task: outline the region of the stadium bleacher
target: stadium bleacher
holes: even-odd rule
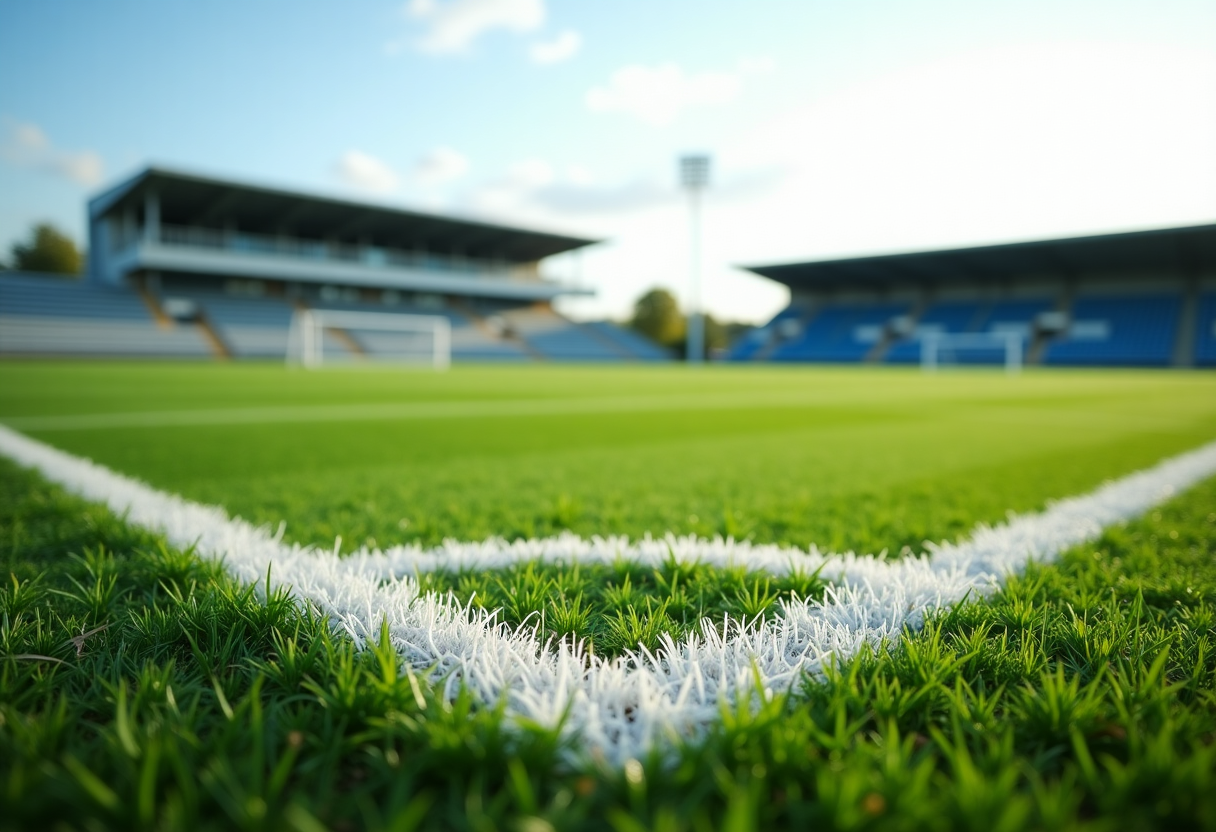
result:
[[[1122,365],[1167,366],[1171,361],[1181,307],[1181,298],[1176,295],[1098,297],[1078,298],[1073,304],[1070,327],[1062,336],[1049,344],[1044,355],[1044,363],[1058,365],[1082,364],[1087,365]]]
[[[1043,298],[1002,300],[989,305],[976,322],[975,331],[1015,331],[1029,333],[1032,327],[1034,319],[1040,314],[1052,310],[1056,303],[1050,298]]]
[[[915,363],[921,359],[921,343],[917,336],[931,332],[952,334],[1017,331],[1028,339],[1032,331],[1034,318],[1041,312],[1051,309],[1053,304],[1049,298],[1023,300],[1006,300],[993,302],[975,301],[945,301],[934,304],[925,310],[918,320],[912,335],[893,344],[883,359],[890,363]],[[951,356],[952,360],[962,363],[1001,363],[1004,359],[1004,345],[994,343],[991,348],[972,346]]]
[[[287,332],[292,315],[292,308],[281,299],[253,297],[236,298],[216,292],[170,292],[161,302],[168,302],[179,298],[193,302],[202,316],[213,328],[233,357],[264,358],[282,357],[287,347]]]
[[[1195,363],[1200,366],[1216,366],[1216,292],[1201,294],[1198,304],[1195,338]]]
[[[926,332],[963,333],[976,331],[973,326],[984,310],[984,305],[978,302],[963,302],[952,301],[938,303],[931,306],[922,313],[916,323],[911,337],[905,338],[892,344],[883,360],[892,363],[908,363],[920,361],[921,343],[916,336]]]
[[[201,333],[194,328],[162,328],[156,321],[140,297],[132,290],[92,285],[73,280],[23,274],[0,275],[0,353],[60,355],[210,357],[213,351]]]
[[[588,321],[581,324],[585,329],[589,329],[611,343],[617,345],[622,349],[634,360],[647,361],[663,361],[673,358],[668,351],[629,329],[621,327],[606,321]]]
[[[154,322],[146,306],[137,294],[127,289],[114,289],[69,279],[14,273],[0,276],[0,314],[11,317],[80,318],[96,320]]]
[[[166,289],[154,298],[164,311],[160,319],[134,289],[47,276],[9,273],[0,277],[0,354],[75,354],[208,357],[218,353],[237,358],[284,358],[296,302],[282,297],[232,295],[213,289]],[[541,305],[521,306],[487,301],[478,306],[397,303],[389,304],[350,299],[310,300],[309,307],[321,310],[440,315],[450,322],[452,355],[454,361],[520,361],[536,359],[560,361],[652,361],[669,359],[669,355],[643,337],[607,322],[576,323]],[[327,360],[358,357],[395,358],[407,350],[409,335],[370,330],[325,333],[322,346]],[[187,309],[186,319],[173,323],[175,310]]]
[[[542,356],[551,360],[584,361],[618,361],[635,358],[623,344],[618,344],[596,336],[579,325],[569,321],[549,310],[533,306],[529,307],[503,310],[500,315],[514,333]]]
[[[1008,364],[1017,365],[1015,352],[1005,347],[1020,335],[1026,364],[1110,366],[1211,366],[1216,363],[1216,332],[1212,332],[1216,286],[1216,223],[891,253],[877,253],[744,266],[749,271],[787,288],[791,306],[821,308],[799,339],[770,338],[784,311],[758,335],[736,344],[731,356],[740,360],[866,361],[913,362],[930,333],[942,334],[936,346],[953,353],[946,361],[996,362],[1007,352]],[[890,303],[903,298],[914,312],[905,319],[891,318],[873,350],[853,341],[872,341],[873,327],[893,311]],[[849,330],[868,329],[866,338],[850,339]]]
[[[908,303],[876,303],[872,304],[842,304],[825,306],[807,324],[799,337],[782,344],[773,351],[771,358],[777,361],[804,361],[853,362],[862,360],[879,340],[882,328],[891,318],[907,312]]]
[[[783,327],[791,325],[800,334],[810,315],[807,310],[791,305],[780,312],[766,324],[746,332],[728,348],[726,358],[730,361],[741,361],[756,360],[762,357],[770,347],[774,347],[782,336]]]
[[[1182,303],[1180,295],[1083,296],[1074,301],[1066,330],[1045,342],[1041,363],[1055,365],[1167,366],[1172,360]],[[778,340],[769,358],[779,361],[839,362],[862,361],[882,336],[882,328],[894,318],[907,312],[908,304],[879,302],[867,304],[827,304],[809,319],[798,308],[787,307],[767,324],[740,338],[727,355],[731,361],[763,360],[766,348]],[[920,360],[920,336],[933,332],[944,333],[1021,332],[1030,346],[1037,316],[1056,308],[1054,299],[1043,297],[995,301],[944,301],[928,306],[916,321],[910,335],[891,344],[882,360],[891,363],[914,363]],[[1205,366],[1216,365],[1216,294],[1208,293],[1199,298],[1194,363]],[[1004,359],[1004,345],[994,344],[991,349],[974,346],[951,359],[963,363],[1001,363]],[[782,322],[795,320],[804,324],[800,334],[781,343],[779,333]]]

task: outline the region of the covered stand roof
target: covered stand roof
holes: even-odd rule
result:
[[[93,217],[128,208],[141,211],[146,193],[153,189],[159,197],[161,223],[218,228],[228,226],[245,232],[353,242],[364,241],[372,245],[519,263],[529,262],[591,244],[599,241],[340,199],[296,192],[151,167],[91,200],[90,212]]]
[[[751,271],[796,289],[867,289],[959,283],[1006,282],[1028,275],[1076,275],[1099,272],[1112,277],[1120,273],[1141,274],[1155,271],[1177,275],[1216,270],[1216,224],[954,249],[745,267]]]

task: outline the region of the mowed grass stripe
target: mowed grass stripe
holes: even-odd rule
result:
[[[471,401],[451,401],[334,405],[305,405],[194,410],[173,410],[9,417],[3,421],[14,429],[41,432],[142,428],[375,421],[397,421],[431,419],[466,419],[496,417],[556,416],[582,414],[641,413],[660,411],[710,411],[738,409],[800,407],[823,402],[823,396],[805,391],[766,391],[749,394],[676,394],[661,396],[623,396],[580,398]]]
[[[1216,620],[1216,482],[1209,481],[1146,517],[1067,554],[1058,565],[1033,568],[991,599],[959,607],[883,652],[859,655],[828,676],[758,708],[724,709],[723,722],[702,741],[679,749],[674,761],[648,757],[623,768],[566,769],[559,764],[560,739],[551,731],[506,732],[498,711],[463,698],[450,703],[397,664],[391,647],[357,651],[277,595],[268,604],[217,569],[0,459],[0,558],[14,578],[0,593],[0,814],[12,828],[190,829],[447,828],[667,829],[771,828],[987,830],[1212,828],[1216,823],[1216,655],[1211,636]]]

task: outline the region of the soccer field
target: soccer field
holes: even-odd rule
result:
[[[117,362],[0,362],[0,423],[72,456],[0,436],[40,476],[0,459],[0,543],[13,580],[0,598],[0,813],[34,829],[59,821],[105,828],[752,828],[814,824],[827,829],[1216,828],[1216,603],[1216,495],[1209,449],[1160,468],[1157,463],[1216,441],[1216,378],[1205,373],[957,370],[928,375],[914,369],[769,367],[458,367],[445,374],[377,368],[295,372],[280,366]],[[193,504],[215,505],[270,532],[234,524]]]
[[[1002,521],[1008,512],[1040,509],[1046,500],[1088,491],[1102,482],[1216,438],[1216,381],[1210,375],[1150,372],[1041,372],[1011,378],[988,370],[923,374],[915,370],[679,367],[525,367],[459,368],[445,374],[384,370],[293,372],[276,365],[0,364],[0,422],[168,490],[263,524],[286,522],[288,538],[330,547],[340,535],[344,551],[363,545],[545,536],[567,529],[582,535],[687,533],[864,552],[892,551],[967,534],[976,523]]]

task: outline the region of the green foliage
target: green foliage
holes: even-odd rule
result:
[[[657,343],[669,347],[677,347],[681,345],[685,337],[686,326],[684,316],[674,295],[666,289],[654,288],[645,293],[636,301],[633,316],[628,325]]]
[[[71,239],[49,223],[39,223],[32,227],[28,241],[15,243],[12,248],[11,266],[14,270],[62,274],[77,275],[83,271],[83,256]]]
[[[561,739],[533,726],[506,733],[500,711],[462,697],[447,703],[403,664],[386,640],[361,654],[284,596],[237,586],[214,565],[203,563],[0,460],[0,560],[12,575],[0,594],[0,818],[5,829],[598,829],[1131,830],[1216,828],[1216,492],[1211,481],[1146,517],[1068,554],[1058,565],[1033,568],[991,599],[964,604],[884,650],[859,655],[791,695],[723,707],[721,728],[664,762],[657,757],[630,762],[621,770],[559,765]],[[650,609],[670,615],[682,587],[693,584],[697,567],[632,570],[623,565],[612,574],[616,601],[634,600],[640,579],[655,583]],[[536,569],[492,577],[508,589],[521,574],[531,583],[574,581]],[[762,599],[777,586],[753,582],[745,594]],[[624,629],[645,625],[641,613],[618,618]]]
[[[727,348],[747,332],[753,329],[753,325],[735,322],[720,321],[709,315],[705,316],[705,342],[708,350],[723,350]]]
[[[656,342],[666,347],[678,356],[683,357],[686,350],[687,321],[674,295],[668,289],[654,288],[642,295],[635,303],[633,315],[629,322],[629,326]],[[707,314],[704,320],[705,346],[707,350],[720,350],[726,348],[752,326],[745,324],[720,321]]]

